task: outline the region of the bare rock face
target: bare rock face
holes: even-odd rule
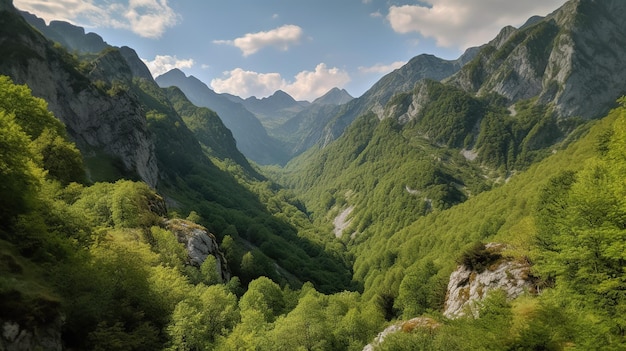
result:
[[[213,255],[216,259],[218,273],[223,282],[230,280],[230,272],[228,268],[226,260],[223,254],[219,249],[215,236],[207,231],[207,229],[195,223],[186,220],[178,219],[166,220],[166,228],[176,235],[178,242],[185,244],[188,253],[189,263],[199,268],[209,255]]]
[[[626,18],[622,15],[626,10],[626,2],[617,0],[598,1],[592,0],[571,0],[554,12],[544,18],[532,19],[520,28],[505,27],[495,39],[482,47],[480,53],[460,71],[449,78],[448,82],[467,91],[483,95],[495,93],[505,97],[512,103],[523,99],[538,98],[539,103],[552,106],[558,117],[564,118],[573,117],[593,118],[604,115],[607,111],[625,91],[626,63],[623,58],[626,54]]]
[[[7,9],[2,5],[0,14],[5,21],[0,28],[0,46],[11,49],[0,61],[0,74],[10,76],[15,83],[28,85],[34,95],[47,101],[49,110],[65,124],[69,134],[86,157],[103,154],[118,160],[129,175],[136,175],[152,187],[156,186],[158,179],[158,170],[153,137],[148,129],[145,113],[136,97],[126,91],[107,90],[94,84],[94,77],[90,77],[75,59],[63,49],[56,47],[26,22],[14,8]],[[120,62],[107,61],[111,55],[106,55],[96,63],[95,71],[110,71],[117,68],[129,78],[132,71],[118,53]]]
[[[447,290],[447,295],[443,315],[452,319],[465,315],[469,312],[478,318],[478,303],[484,299],[490,291],[503,290],[508,299],[513,299],[528,291],[534,291],[534,285],[530,276],[530,264],[525,261],[514,260],[504,257],[488,265],[484,270],[480,272],[465,265],[461,265],[451,274]],[[492,243],[486,245],[486,249],[495,252],[500,252],[505,245]]]

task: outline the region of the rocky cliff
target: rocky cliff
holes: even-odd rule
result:
[[[500,290],[505,292],[508,299],[513,299],[526,292],[536,290],[530,274],[530,264],[524,260],[517,260],[500,256],[505,246],[501,244],[490,243],[485,245],[484,250],[488,257],[495,258],[485,262],[487,267],[470,267],[466,264],[460,265],[451,275],[447,289],[446,300],[443,315],[449,318],[456,318],[471,313],[474,317],[478,317],[480,303],[491,291]]]
[[[579,116],[587,119],[602,116],[626,90],[626,63],[623,59],[626,55],[626,18],[622,15],[626,9],[626,2],[620,1],[571,0],[555,12],[544,18],[533,18],[520,28],[505,27],[494,40],[482,47],[478,55],[461,70],[450,78],[447,82],[479,95],[494,93],[504,96],[512,103],[522,99],[538,98],[539,103],[552,106],[560,118]]]
[[[225,282],[229,281],[231,276],[224,254],[220,251],[214,235],[208,232],[206,228],[189,221],[178,219],[171,219],[165,222],[166,228],[176,235],[178,242],[184,244],[188,252],[189,264],[199,268],[209,255],[215,256],[217,264],[216,267],[218,275]]]
[[[83,65],[65,50],[44,37],[24,20],[14,8],[5,4],[0,14],[0,73],[9,76],[18,84],[27,84],[35,96],[40,97],[47,101],[49,110],[66,125],[68,132],[90,164],[89,159],[93,158],[95,163],[110,162],[126,177],[139,178],[154,188],[158,180],[158,170],[154,152],[154,144],[152,135],[148,130],[145,115],[136,97],[124,90],[111,90],[110,81],[106,80],[100,85],[94,84],[93,78],[105,72],[120,71],[119,76],[131,71],[125,62],[112,62],[110,54],[105,53],[97,59],[93,66]]]

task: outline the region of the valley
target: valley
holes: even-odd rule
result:
[[[176,68],[154,78],[133,48],[111,46],[99,36],[67,22],[48,22],[14,8],[11,0],[0,1],[0,350],[620,350],[626,345],[626,255],[626,72],[626,3],[619,1],[570,0],[546,17],[534,17],[518,28],[507,26],[490,41],[450,61],[422,53],[382,78],[358,98],[336,87],[313,101],[296,100],[282,89],[262,99],[217,93],[201,80]]]

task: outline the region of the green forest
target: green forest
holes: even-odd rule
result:
[[[434,325],[388,335],[375,350],[620,350],[625,348],[626,314],[626,181],[626,99],[603,119],[581,124],[571,136],[549,150],[526,147],[534,134],[556,130],[548,112],[531,101],[519,103],[517,119],[507,115],[491,101],[476,100],[429,81],[433,94],[441,94],[418,120],[402,126],[395,118],[380,119],[364,114],[329,148],[307,152],[283,169],[272,166],[259,169],[215,148],[210,128],[220,121],[210,110],[191,107],[176,90],[154,91],[138,82],[127,89],[150,94],[153,104],[146,114],[167,174],[158,192],[141,182],[125,179],[95,182],[86,176],[85,160],[43,100],[32,96],[29,88],[2,76],[0,83],[0,305],[2,317],[29,328],[60,327],[66,348],[80,350],[360,350],[388,325],[420,316],[431,318]],[[489,242],[505,243],[505,257],[530,262],[535,289],[512,301],[496,291],[480,303],[480,315],[449,319],[442,315],[449,276],[459,263],[488,264],[479,249]],[[189,265],[186,250],[164,223],[168,218],[204,228],[215,235],[233,276],[228,282],[216,274],[216,261],[211,255],[199,268]],[[504,128],[518,144],[493,151],[496,157],[470,163],[458,150],[473,143],[483,148],[494,147],[494,128]],[[351,222],[340,236],[333,235],[332,218],[352,206]],[[462,122],[452,135],[431,120],[443,109],[453,125]],[[187,131],[200,141],[201,149],[179,144]],[[471,116],[485,114],[475,142]],[[178,207],[163,211],[164,196],[176,199]],[[189,129],[182,129],[171,116],[179,114]],[[402,95],[389,104],[402,104]],[[166,93],[174,104],[164,104]]]

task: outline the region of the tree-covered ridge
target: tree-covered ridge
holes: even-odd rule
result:
[[[396,247],[398,242],[404,243],[394,266],[385,275],[394,276],[393,272],[404,267],[404,277],[399,285],[396,307],[403,307],[405,313],[415,308],[414,302],[429,300],[420,298],[424,281],[431,282],[437,269],[428,271],[423,268],[451,261],[442,257],[442,252],[455,253],[464,246],[448,247],[432,246],[430,237],[436,236],[440,245],[456,238],[458,244],[475,240],[505,242],[513,246],[507,254],[533,262],[533,273],[538,283],[539,293],[509,301],[497,293],[484,302],[479,319],[467,318],[446,322],[434,333],[424,330],[408,334],[391,335],[379,349],[386,350],[474,350],[478,349],[511,350],[545,349],[550,350],[576,349],[595,350],[619,350],[625,345],[623,311],[626,302],[623,295],[626,233],[624,225],[624,127],[626,123],[626,109],[621,106],[591,129],[587,136],[518,176],[505,186],[485,193],[451,210],[419,220],[387,243],[387,250]],[[490,217],[477,216],[477,211],[469,208],[478,208]],[[491,227],[483,227],[491,221]],[[370,279],[376,280],[374,273]]]
[[[568,347],[619,349],[623,344],[623,246],[626,239],[623,173],[626,167],[625,144],[626,106],[618,109],[592,127],[584,137],[494,189],[486,190],[451,208],[435,210],[390,234],[372,233],[369,239],[355,248],[355,278],[363,282],[364,292],[320,293],[308,283],[297,289],[281,286],[269,279],[239,273],[250,282],[245,289],[238,277],[224,284],[215,275],[215,260],[208,260],[198,269],[188,265],[184,248],[163,225],[162,215],[155,204],[164,200],[145,184],[128,181],[87,185],[63,182],[46,171],[31,149],[37,142],[5,106],[2,115],[3,165],[0,174],[13,188],[3,188],[3,199],[22,199],[23,206],[4,213],[0,230],[2,318],[20,322],[27,329],[55,325],[62,314],[65,318],[62,337],[66,347],[115,350],[254,349],[267,350],[284,349],[359,350],[381,329],[387,319],[408,318],[425,313],[439,322],[437,328],[390,335],[377,349],[388,350],[564,349]],[[504,254],[531,261],[541,293],[508,301],[497,292],[483,302],[480,317],[448,320],[440,315],[448,277],[462,251],[479,242],[506,242],[510,249]],[[38,111],[45,111],[45,102],[28,96],[28,89],[4,79],[2,91]],[[370,132],[390,134],[393,126],[373,118]],[[244,255],[239,267],[262,268],[262,264]],[[38,113],[42,125],[58,126],[50,113]],[[227,256],[231,239],[222,240]],[[66,156],[52,156],[51,160],[62,161]],[[14,183],[16,172],[24,182]],[[18,160],[23,167],[8,167]],[[288,208],[274,209],[277,216]],[[368,145],[353,160],[362,157]]]

